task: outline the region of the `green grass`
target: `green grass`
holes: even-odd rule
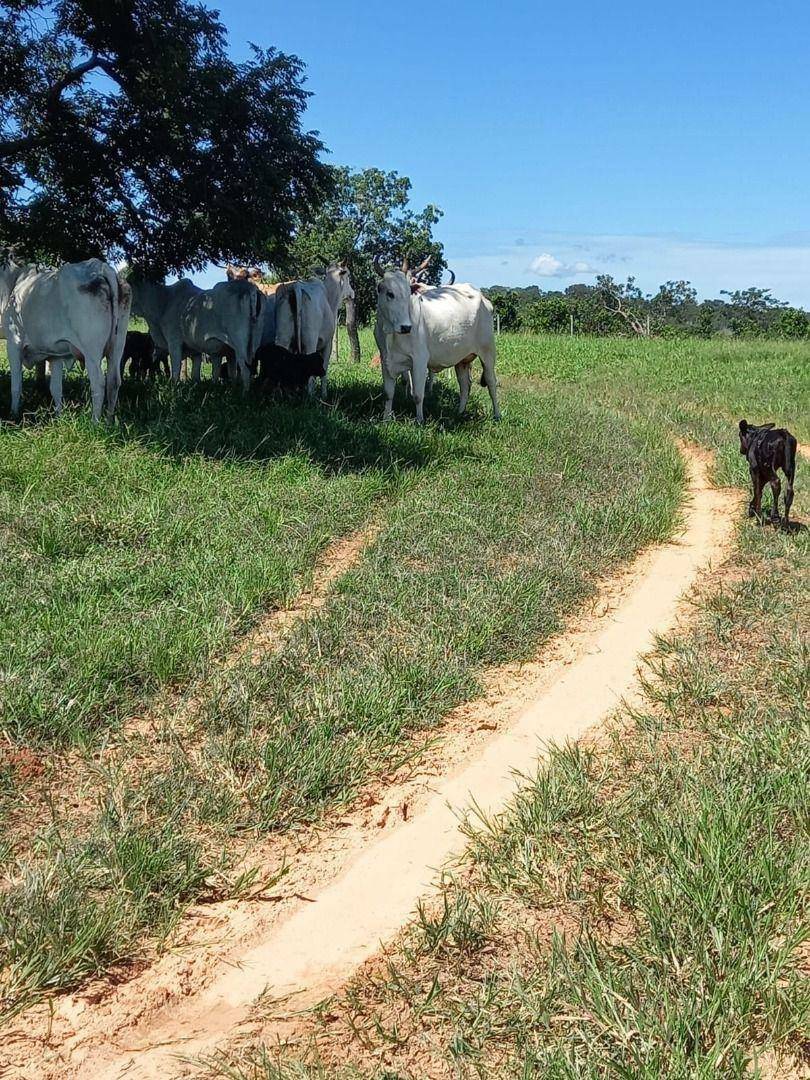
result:
[[[239,399],[226,388],[184,389],[174,394],[164,385],[152,396],[131,391],[122,403],[122,428],[109,432],[72,411],[58,422],[39,412],[23,426],[0,428],[0,551],[5,573],[0,603],[0,648],[3,694],[0,703],[0,725],[13,739],[86,742],[121,722],[161,686],[200,671],[265,609],[286,602],[329,539],[358,527],[381,501],[397,491],[404,474],[421,463],[421,450],[407,429],[352,424],[345,416],[298,403],[293,406]]]
[[[745,523],[737,563],[700,605],[693,631],[666,639],[649,665],[644,706],[620,715],[607,745],[557,748],[498,820],[469,819],[469,850],[447,878],[439,901],[422,910],[391,959],[326,1008],[328,1024],[315,1020],[310,1051],[261,1047],[211,1065],[210,1076],[267,1078],[336,1076],[417,1080],[423,1076],[720,1079],[772,1074],[773,1061],[807,1063],[806,1036],[810,1015],[806,978],[810,745],[807,721],[810,549],[807,533],[788,535]],[[801,467],[803,488],[810,479],[810,467]]]
[[[442,463],[419,474],[390,509],[382,532],[356,570],[347,575],[327,609],[295,630],[283,649],[255,665],[246,661],[216,681],[207,705],[195,754],[178,747],[171,770],[194,794],[197,814],[242,830],[275,829],[313,818],[327,801],[349,799],[370,769],[390,768],[408,731],[435,728],[449,709],[479,691],[476,675],[485,665],[525,657],[560,626],[562,616],[593,589],[596,577],[670,529],[681,481],[681,464],[672,448],[644,426],[629,426],[617,416],[590,407],[576,394],[535,395],[511,394],[509,418],[500,425],[468,424],[444,432]],[[608,447],[618,432],[643,466],[632,489],[616,484]],[[560,461],[555,447],[565,442],[566,458]],[[574,414],[580,417],[576,431],[568,426]]]
[[[631,415],[644,415],[664,428],[707,445],[718,453],[718,481],[724,484],[738,482],[742,472],[732,429],[743,416],[753,422],[775,421],[790,428],[801,441],[810,442],[810,349],[806,343],[771,340],[697,339],[608,339],[549,335],[541,338],[505,334],[499,341],[499,370],[506,375],[524,376],[585,386],[600,400],[613,402]]]
[[[32,782],[0,756],[0,820],[6,819],[5,884],[0,912],[0,1008],[11,1014],[53,990],[70,987],[166,935],[185,904],[205,891],[228,892],[228,869],[255,837],[313,820],[327,807],[350,799],[370,773],[395,766],[452,706],[475,695],[483,666],[529,655],[593,589],[599,576],[672,529],[683,473],[669,434],[696,416],[688,432],[720,445],[736,402],[719,419],[700,405],[700,379],[710,371],[711,348],[682,362],[690,404],[656,406],[640,343],[502,339],[505,420],[494,426],[480,389],[465,423],[454,419],[455,391],[442,381],[421,430],[412,423],[410,404],[399,396],[396,424],[383,426],[378,372],[337,365],[331,407],[235,394],[227,387],[124,387],[118,425],[110,431],[89,424],[84,379],[70,380],[68,414],[54,422],[43,397],[26,384],[26,404],[34,408],[22,426],[0,425],[0,544],[9,584],[0,601],[3,725],[7,738],[41,762],[46,775]],[[319,614],[294,630],[276,655],[223,672],[213,661],[266,610],[295,596],[326,543],[372,518],[382,523],[380,535]],[[122,730],[122,720],[158,708],[161,693],[172,684],[184,689],[200,708],[177,729],[168,715],[160,740]],[[789,346],[770,366],[752,364],[753,381],[795,398],[804,383]],[[608,380],[599,361],[614,346],[627,352]],[[723,460],[736,479],[742,471],[732,448]],[[0,410],[7,410],[7,384],[0,378]],[[739,371],[728,386],[746,383]]]

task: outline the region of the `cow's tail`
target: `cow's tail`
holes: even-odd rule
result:
[[[298,355],[302,355],[302,315],[303,295],[302,282],[296,281],[293,287],[293,294],[295,329],[295,351]]]
[[[248,352],[247,363],[252,365],[256,353],[261,343],[262,333],[262,321],[264,302],[264,296],[257,287],[253,286],[249,292],[249,299],[248,322],[249,327],[248,338]]]
[[[796,458],[797,450],[797,438],[788,432],[785,443],[785,461],[784,472],[790,484],[792,485],[795,477]]]
[[[99,298],[108,309],[110,319],[108,336],[104,352],[109,365],[119,365],[124,351],[132,299],[132,291],[130,286],[120,278],[116,271],[105,263],[100,273],[83,287],[84,291]]]
[[[490,300],[479,292],[480,301],[486,315],[486,328],[488,332],[488,336],[492,338],[494,331],[494,309]],[[489,385],[487,379],[485,367],[481,373],[480,384],[483,388]]]

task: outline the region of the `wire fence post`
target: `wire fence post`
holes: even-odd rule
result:
[[[574,336],[574,318],[573,314],[569,314],[570,326],[570,336]]]
[[[495,331],[497,336],[500,336],[501,332],[501,318],[500,313],[495,313]]]

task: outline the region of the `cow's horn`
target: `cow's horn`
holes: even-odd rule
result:
[[[407,274],[409,270],[409,260],[407,255],[403,258],[402,267],[401,266],[402,272]]]
[[[432,256],[428,255],[419,266],[417,269],[417,273],[427,270],[432,260]]]
[[[456,278],[456,277],[455,273],[451,270],[449,270],[450,276],[450,280],[448,283],[449,287],[450,286],[454,285]]]
[[[384,277],[385,271],[383,266],[379,255],[375,255],[373,261],[374,268],[379,277]]]

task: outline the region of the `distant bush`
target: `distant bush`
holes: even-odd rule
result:
[[[652,336],[676,338],[689,336],[707,338],[714,336],[757,337],[775,337],[794,340],[810,338],[810,313],[777,300],[769,290],[755,287],[731,292],[723,291],[720,298],[698,302],[696,291],[688,281],[670,281],[661,285],[657,293],[644,296],[631,278],[623,284],[602,276],[596,285],[575,284],[562,291],[543,292],[539,287],[517,288],[498,286],[483,290],[492,302],[503,332],[568,333],[573,315],[575,333],[603,335],[646,333],[647,325]]]

